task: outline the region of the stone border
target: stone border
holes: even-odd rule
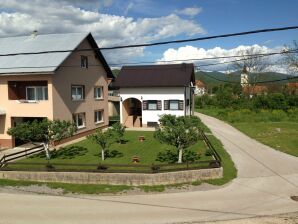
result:
[[[162,185],[175,184],[198,181],[199,180],[204,180],[222,178],[223,176],[223,168],[222,167],[218,168],[204,169],[170,172],[164,173],[148,174],[126,173],[97,173],[75,172],[40,172],[18,171],[0,171],[0,179],[7,179],[32,181],[49,182],[57,182],[79,184],[100,184],[123,185],[130,185],[134,186],[145,185]]]

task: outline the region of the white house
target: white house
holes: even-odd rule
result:
[[[196,80],[195,83],[195,87],[194,94],[200,96],[204,95],[206,92],[206,85],[200,80]]]
[[[149,127],[157,125],[160,115],[167,114],[172,114],[178,116],[192,115],[193,111],[193,84],[195,80],[194,73],[194,64],[184,64],[162,65],[130,66],[123,66],[119,75],[115,82],[115,86],[119,87],[120,99],[120,122],[128,127]]]

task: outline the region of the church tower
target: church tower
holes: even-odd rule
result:
[[[246,66],[244,64],[243,70],[241,74],[241,86],[244,87],[249,86],[249,82],[248,73]]]

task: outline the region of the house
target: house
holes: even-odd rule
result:
[[[70,139],[77,138],[91,133],[96,129],[108,126],[108,83],[113,77],[112,73],[107,63],[99,50],[91,50],[99,47],[90,33],[55,34],[41,35],[35,33],[30,36],[24,36],[4,38],[0,38],[0,54],[8,54],[37,52],[60,51],[55,53],[45,53],[4,56],[0,56],[0,146],[5,147],[12,147],[21,143],[18,139],[13,139],[7,134],[7,130],[21,122],[30,121],[35,119],[40,120],[44,118],[66,120],[73,120],[78,128],[78,132]]]
[[[195,82],[194,69],[194,64],[184,64],[158,65],[132,66],[123,66],[119,75],[116,79],[114,85],[119,88],[120,100],[120,119],[121,123],[128,127],[146,127],[157,126],[160,115],[169,114],[180,116],[191,115],[193,111],[193,83]]]
[[[289,94],[294,95],[298,94],[298,82],[290,82],[286,84],[285,88],[288,92]]]
[[[268,93],[268,87],[263,85],[256,85],[254,86],[246,86],[242,87],[242,91],[244,94],[248,94],[252,97],[253,95],[257,95],[266,94]]]
[[[195,87],[194,94],[200,96],[205,94],[206,92],[206,85],[200,80],[196,80],[195,83]]]

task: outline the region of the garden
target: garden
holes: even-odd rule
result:
[[[203,125],[197,117],[177,117],[170,115],[164,115],[160,121],[163,126],[154,132],[146,131],[126,131],[124,127],[119,123],[115,123],[106,131],[99,130],[82,141],[51,152],[49,157],[46,153],[37,154],[8,164],[2,169],[9,170],[23,170],[74,171],[109,172],[141,172],[146,173],[205,168],[220,167],[220,157],[214,149],[207,144],[202,131]],[[38,129],[37,124],[34,124],[35,128],[34,133]],[[10,133],[20,133],[11,129]]]

